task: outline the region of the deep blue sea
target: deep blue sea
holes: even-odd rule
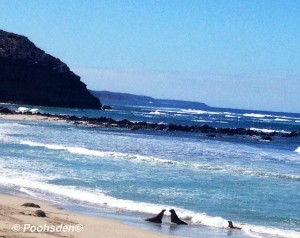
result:
[[[263,141],[258,137],[236,136],[227,136],[207,137],[205,134],[148,130],[132,131],[126,129],[94,127],[61,122],[32,122],[20,120],[13,121],[0,119],[0,191],[9,193],[25,195],[47,200],[69,209],[83,213],[117,218],[127,223],[164,233],[189,237],[230,237],[234,238],[251,237],[300,237],[300,138],[276,138],[272,141]],[[205,124],[216,127],[245,128],[255,130],[288,132],[300,130],[300,114],[251,111],[228,109],[218,109],[198,110],[186,108],[156,108],[150,107],[116,106],[110,111],[64,109],[37,107],[40,112],[96,117],[102,116],[128,120],[189,125]],[[185,219],[189,226],[178,226],[170,225],[169,212],[166,212],[161,226],[145,222],[145,218],[150,217],[164,209],[175,209],[180,218]],[[241,227],[241,231],[227,229],[227,220],[232,220],[235,225]]]

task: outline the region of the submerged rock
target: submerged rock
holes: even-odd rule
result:
[[[103,105],[105,106],[102,106],[102,110],[111,110],[112,108],[112,106],[107,105]]]
[[[5,114],[11,114],[12,112],[10,109],[6,108],[0,108],[0,113]]]

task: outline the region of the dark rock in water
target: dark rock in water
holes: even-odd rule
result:
[[[11,114],[12,112],[10,109],[6,108],[0,108],[0,113],[5,114]]]
[[[134,125],[131,129],[131,131],[135,131],[139,130],[139,127],[135,126]]]
[[[292,132],[288,134],[284,134],[284,137],[297,137],[299,134],[300,136],[300,134],[295,131],[292,131]]]
[[[67,120],[73,121],[77,121],[79,118],[76,116],[71,116],[67,118],[69,119]]]
[[[123,126],[123,127],[132,125],[132,122],[131,122],[126,119],[124,119],[118,122],[119,126]]]
[[[217,137],[216,136],[215,134],[209,134],[206,136],[213,138]]]
[[[156,128],[154,129],[157,130],[164,130],[166,126],[165,124],[158,124]]]
[[[40,208],[40,206],[36,204],[32,203],[26,203],[22,204],[22,206],[29,207]]]
[[[268,136],[262,136],[261,138],[262,140],[271,141],[273,140],[272,137]]]
[[[34,216],[41,217],[46,217],[46,215],[44,211],[40,210],[36,210],[34,213]]]
[[[23,36],[7,32],[0,30],[0,102],[9,102],[36,105],[56,107],[83,108],[90,109],[101,109],[101,104],[98,98],[94,97],[87,89],[85,84],[80,81],[80,77],[75,74],[69,69],[67,65],[56,58],[46,53],[42,50],[38,48],[27,38]]]
[[[103,107],[102,105],[102,110],[111,110],[112,108],[112,107],[108,105],[104,105]]]

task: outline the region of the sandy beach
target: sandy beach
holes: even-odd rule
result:
[[[62,122],[66,120],[64,120],[58,117],[47,117],[42,115],[34,114],[28,115],[30,114],[1,114],[0,112],[0,119],[11,120],[17,120],[34,121],[49,121],[53,122],[58,121]]]
[[[0,194],[0,238],[17,237],[81,237],[113,238],[118,237],[131,238],[138,237],[150,238],[159,237],[172,237],[172,236],[160,234],[124,224],[118,221],[96,217],[89,217],[69,212],[43,201],[39,201],[32,199],[8,195],[4,194]],[[34,216],[34,212],[37,210],[43,210],[46,214],[46,218]],[[25,203],[31,203],[38,204],[41,208],[36,208],[21,206]],[[51,233],[51,229],[57,229]]]

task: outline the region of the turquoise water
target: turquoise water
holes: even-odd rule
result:
[[[200,237],[205,231],[206,237],[221,237],[226,236],[241,237],[300,237],[300,138],[278,138],[271,142],[262,141],[257,138],[225,137],[209,138],[203,134],[148,131],[130,131],[122,129],[109,129],[81,126],[65,123],[32,122],[0,120],[0,188],[4,191],[16,192],[52,201],[74,210],[116,217],[127,222],[161,232],[189,237]],[[175,109],[130,108],[123,108],[110,112],[80,111],[61,109],[60,113],[95,115],[97,113],[112,116],[118,119],[126,118],[138,120],[166,122],[173,121],[188,124],[205,122],[215,126],[225,124],[229,127],[246,127],[255,130],[300,131],[300,114],[263,114],[255,112],[234,111],[203,111]],[[165,215],[163,225],[158,227],[143,221],[147,217],[159,212],[163,208],[169,209],[174,208],[179,216],[191,225],[183,228],[169,226],[169,212]],[[242,227],[242,231],[227,231],[227,220],[233,220],[235,225]],[[47,111],[58,110],[42,108]]]

